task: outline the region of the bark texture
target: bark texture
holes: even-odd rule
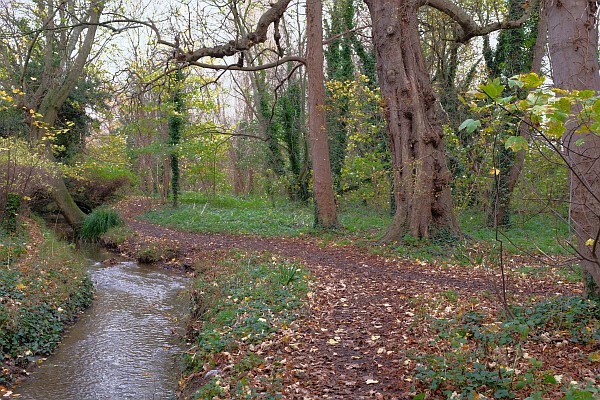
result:
[[[567,126],[567,130],[563,138],[564,144],[564,154],[570,169],[571,196],[570,219],[577,238],[577,249],[582,259],[582,265],[586,282],[586,296],[600,298],[600,246],[599,242],[600,228],[600,136],[596,133],[579,134],[574,131],[579,127],[572,123]],[[597,2],[592,0],[549,0],[546,4],[548,15],[548,45],[555,86],[563,89],[574,90],[590,89],[600,91],[600,75],[597,56],[598,40]],[[590,239],[594,240],[593,246],[585,243]]]
[[[337,213],[333,190],[329,150],[326,130],[324,74],[323,70],[324,56],[322,44],[323,40],[322,17],[322,0],[307,0],[306,10],[307,14],[307,69],[309,85],[308,90],[309,132],[311,153],[313,169],[313,189],[316,206],[315,219],[316,226],[327,228],[335,228],[337,224]]]
[[[425,239],[443,232],[456,235],[460,232],[454,212],[449,184],[451,175],[446,163],[442,135],[442,128],[436,116],[436,99],[424,61],[420,45],[417,15],[419,3],[403,0],[365,0],[370,12],[373,24],[373,37],[377,59],[377,71],[384,103],[387,126],[393,162],[395,212],[393,223],[384,237],[383,241],[397,241],[407,234]]]

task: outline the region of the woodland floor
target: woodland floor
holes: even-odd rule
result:
[[[283,399],[408,399],[413,397],[412,389],[415,362],[411,355],[435,351],[434,335],[424,315],[449,318],[466,310],[485,310],[493,313],[502,308],[494,289],[500,282],[499,275],[475,266],[432,265],[424,262],[385,258],[370,254],[367,247],[323,245],[313,238],[264,238],[215,234],[188,233],[151,224],[132,218],[151,206],[146,200],[128,201],[121,208],[129,226],[136,232],[135,240],[127,242],[122,251],[126,252],[141,243],[166,241],[179,243],[179,255],[172,263],[178,265],[192,265],[194,260],[213,257],[215,253],[232,249],[244,251],[269,252],[300,261],[309,269],[315,278],[309,298],[307,313],[292,327],[278,334],[263,351],[284,357]],[[519,304],[532,298],[581,293],[581,285],[560,280],[554,275],[532,278],[510,271],[510,266],[523,260],[507,260],[508,274],[507,290],[511,304]],[[522,350],[541,360],[557,375],[564,375],[566,379],[581,381],[598,376],[597,363],[581,363],[581,357],[575,358],[576,349],[540,342]],[[457,300],[451,302],[441,294],[449,292],[456,293]],[[560,392],[550,392],[543,398],[561,398]]]

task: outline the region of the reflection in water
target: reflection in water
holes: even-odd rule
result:
[[[184,314],[186,308],[184,290],[187,278],[172,272],[128,262],[109,267],[95,266],[91,272],[96,290],[94,304],[69,331],[55,354],[50,357],[22,384],[15,390],[20,399],[51,400],[115,400],[119,399],[162,400],[173,398],[176,381],[175,354],[179,352],[177,336],[173,334]]]

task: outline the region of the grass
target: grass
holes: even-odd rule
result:
[[[180,205],[176,210],[169,206],[145,214],[143,218],[151,222],[194,232],[228,233],[256,235],[265,237],[280,236],[290,237],[318,233],[313,229],[314,217],[314,210],[307,205],[295,204],[286,201],[273,205],[270,199],[257,197],[249,197],[219,196],[212,198],[199,193],[183,193],[180,198]],[[368,233],[372,236],[373,230],[382,228],[389,222],[389,215],[355,208],[349,208],[340,213],[340,221],[344,228],[344,233],[357,234]]]
[[[175,210],[169,206],[145,214],[143,218],[152,222],[194,232],[246,234],[269,237],[280,236],[294,237],[309,234],[318,236],[327,241],[335,241],[341,244],[348,244],[357,237],[365,239],[377,239],[391,222],[391,217],[387,211],[368,209],[353,205],[340,206],[339,219],[343,228],[338,232],[321,232],[313,228],[314,212],[311,206],[291,203],[282,201],[273,205],[269,199],[256,197],[217,196],[213,198],[197,193],[184,193],[181,197],[181,206]],[[516,216],[511,226],[497,230],[499,238],[503,243],[503,250],[509,254],[524,253],[567,254],[564,241],[569,235],[567,224],[542,214],[532,216]],[[460,247],[461,243],[454,238],[449,238],[427,242],[405,236],[405,241],[395,248],[396,253],[406,254],[413,258],[429,259],[447,255],[449,246]],[[460,225],[466,236],[474,240],[496,245],[496,230],[485,225],[485,214],[477,212],[459,215]],[[463,243],[463,249],[470,243]]]
[[[538,214],[531,216],[518,216],[513,218],[513,222],[510,226],[499,228],[498,233],[498,239],[502,240],[504,250],[510,253],[521,253],[542,252],[548,254],[567,254],[568,251],[565,246],[565,242],[569,235],[568,225],[563,221],[547,214]],[[471,213],[460,216],[461,228],[465,234],[474,239],[491,243],[495,242],[496,230],[485,226],[485,215],[481,213]]]
[[[58,240],[48,231],[31,221],[14,236],[0,236],[0,246],[3,250],[3,266],[0,270],[0,363],[2,369],[0,384],[9,385],[37,355],[46,355],[53,351],[59,341],[65,325],[77,317],[80,311],[90,304],[92,297],[92,284],[86,272],[87,261],[76,254],[72,246]],[[19,257],[13,257],[17,252]],[[7,248],[14,249],[7,252]]]
[[[91,213],[87,215],[81,227],[80,236],[83,240],[92,241],[97,241],[107,232],[112,228],[124,225],[123,221],[116,210],[106,207],[99,207]]]
[[[193,294],[193,311],[188,335],[194,351],[188,352],[186,361],[188,376],[204,376],[208,370],[216,370],[220,373],[199,388],[190,383],[182,389],[189,394],[186,398],[206,399],[255,398],[277,398],[281,388],[279,377],[283,367],[277,359],[263,359],[258,349],[268,346],[272,337],[295,323],[295,319],[302,313],[302,308],[309,289],[309,276],[302,266],[268,254],[231,253],[218,262],[203,269],[204,273],[196,282]],[[268,379],[254,378],[256,369],[271,370]],[[222,371],[227,366],[227,373]]]

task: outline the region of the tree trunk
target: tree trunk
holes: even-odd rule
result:
[[[460,231],[454,212],[449,184],[451,176],[446,163],[442,135],[442,128],[436,117],[436,99],[424,61],[420,45],[417,17],[418,5],[411,1],[403,0],[365,0],[370,12],[373,24],[373,37],[377,58],[377,71],[385,108],[385,115],[393,162],[395,212],[392,224],[384,237],[383,241],[399,241],[405,235],[424,238],[443,233],[458,235]]]
[[[322,44],[323,40],[322,19],[322,0],[307,0],[306,8],[307,16],[307,69],[309,84],[308,106],[309,112],[309,132],[313,171],[313,188],[315,203],[315,225],[325,228],[335,228],[337,224],[337,214],[334,196],[328,143],[325,126],[326,122],[324,105],[325,99],[324,76],[323,68],[324,57]]]
[[[586,296],[600,299],[600,264],[599,260],[600,250],[599,236],[600,224],[600,137],[597,133],[575,133],[577,126],[572,122],[563,137],[564,153],[570,172],[571,197],[570,208],[570,220],[575,231],[577,239],[577,249],[580,255],[586,288]],[[597,2],[592,0],[555,0],[547,2],[548,22],[548,43],[555,87],[570,90],[579,90],[588,89],[600,91],[600,77],[597,54],[598,45]],[[590,245],[589,239],[593,240],[594,244]]]
[[[64,76],[59,76],[60,82],[51,83],[51,88],[41,87],[40,90],[47,90],[40,100],[39,104],[32,105],[42,116],[43,125],[31,124],[31,134],[32,142],[38,142],[48,135],[48,130],[54,126],[60,109],[76,85],[79,78],[81,77],[89,55],[92,49],[101,14],[105,3],[101,1],[92,1],[89,6],[87,21],[90,25],[85,27],[86,31],[76,56],[71,65],[66,70]],[[69,223],[75,230],[79,229],[84,220],[85,215],[73,200],[62,178],[54,178],[50,180],[52,188],[51,193],[61,212]],[[42,78],[47,80],[54,75],[55,65],[50,56],[58,53],[58,49],[54,48],[56,44],[53,38],[56,33],[51,29],[53,25],[52,16],[45,23],[47,40],[45,44],[47,57]],[[55,161],[51,147],[52,142],[47,140],[46,155],[50,160]],[[62,60],[65,65],[69,62],[66,58]],[[79,33],[84,27],[74,30]],[[59,49],[66,52],[66,49]],[[38,100],[37,95],[34,99]]]

